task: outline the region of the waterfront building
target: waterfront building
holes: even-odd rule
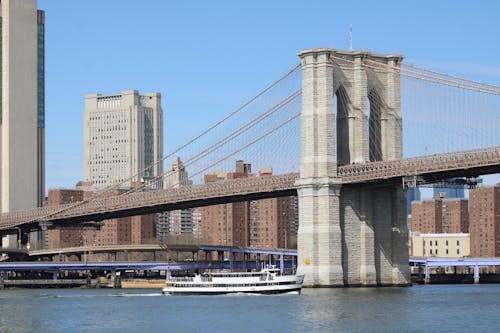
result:
[[[469,191],[470,230],[471,244],[471,256],[478,257],[500,257],[500,183],[495,186],[473,189]]]
[[[411,232],[409,239],[409,253],[410,257],[429,258],[429,257],[450,258],[458,258],[465,257],[470,255],[470,235],[467,233],[427,233]]]
[[[151,183],[151,187],[162,188],[162,181],[158,181],[163,174],[163,118],[160,93],[152,93],[141,95],[134,89],[120,94],[103,96],[99,94],[86,95],[85,100],[84,131],[84,181],[90,182],[97,188],[106,188],[114,185],[131,186],[135,182]]]
[[[1,61],[0,70],[1,76],[0,95],[0,212],[6,212],[30,209],[43,206],[45,187],[45,44],[45,18],[44,11],[37,10],[37,0],[0,0],[0,23],[1,33],[0,37],[1,51],[0,55]]]

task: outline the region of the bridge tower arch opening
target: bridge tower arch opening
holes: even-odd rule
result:
[[[371,89],[367,96],[369,120],[368,122],[369,126],[369,130],[368,131],[369,135],[368,139],[369,145],[369,161],[379,161],[383,160],[382,147],[381,124],[381,116],[382,100],[379,94],[376,89]]]
[[[349,109],[348,111],[349,99],[346,90],[342,84],[339,84],[337,89],[334,95],[334,113],[336,116],[335,128],[336,132],[336,137],[337,153],[338,165],[343,165],[350,164],[351,160],[349,142],[350,130],[352,127],[349,123]]]
[[[320,48],[300,52],[302,75],[301,156],[300,179],[296,182],[299,200],[298,271],[305,274],[305,284],[310,286],[405,285],[409,283],[404,193],[401,189],[389,186],[374,188],[361,185],[355,186],[343,185],[338,172],[339,165],[400,158],[402,154],[402,134],[399,98],[399,74],[391,65],[397,64],[403,59],[399,55],[377,55],[364,51],[341,51],[334,49]]]

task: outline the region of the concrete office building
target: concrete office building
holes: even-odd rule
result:
[[[486,187],[474,189],[469,191],[470,232],[471,242],[471,256],[478,257],[500,257],[500,183],[493,187]]]
[[[151,182],[151,186],[155,188],[162,188],[162,182],[156,178],[163,174],[163,164],[161,160],[163,156],[163,118],[160,93],[152,93],[141,95],[135,89],[116,95],[103,96],[99,94],[87,95],[85,99],[84,132],[84,181],[90,182],[97,188],[104,188],[115,185],[130,186],[135,182]]]
[[[45,21],[44,12],[37,10],[37,0],[0,0],[0,25],[1,29],[0,42],[1,46],[0,125],[0,212],[7,212],[34,208],[43,204],[44,194],[44,169],[45,141],[44,125],[45,112],[44,67]]]

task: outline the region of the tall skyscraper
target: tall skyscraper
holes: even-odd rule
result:
[[[163,165],[161,161],[163,154],[163,118],[160,93],[152,93],[141,95],[135,89],[116,95],[103,96],[99,94],[87,95],[85,100],[84,131],[84,181],[90,182],[97,188],[104,188],[119,184],[130,186],[135,182],[147,182],[163,175]],[[161,180],[152,185],[156,188],[162,188]]]
[[[29,209],[43,205],[45,186],[45,132],[45,90],[44,83],[45,21],[44,12],[37,10],[37,0],[0,0],[0,24],[1,32],[0,39],[1,49],[0,124],[0,212],[5,212]]]

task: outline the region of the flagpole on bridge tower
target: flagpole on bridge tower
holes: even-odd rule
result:
[[[350,25],[349,36],[349,49],[351,52],[353,48],[352,47],[352,24]]]

